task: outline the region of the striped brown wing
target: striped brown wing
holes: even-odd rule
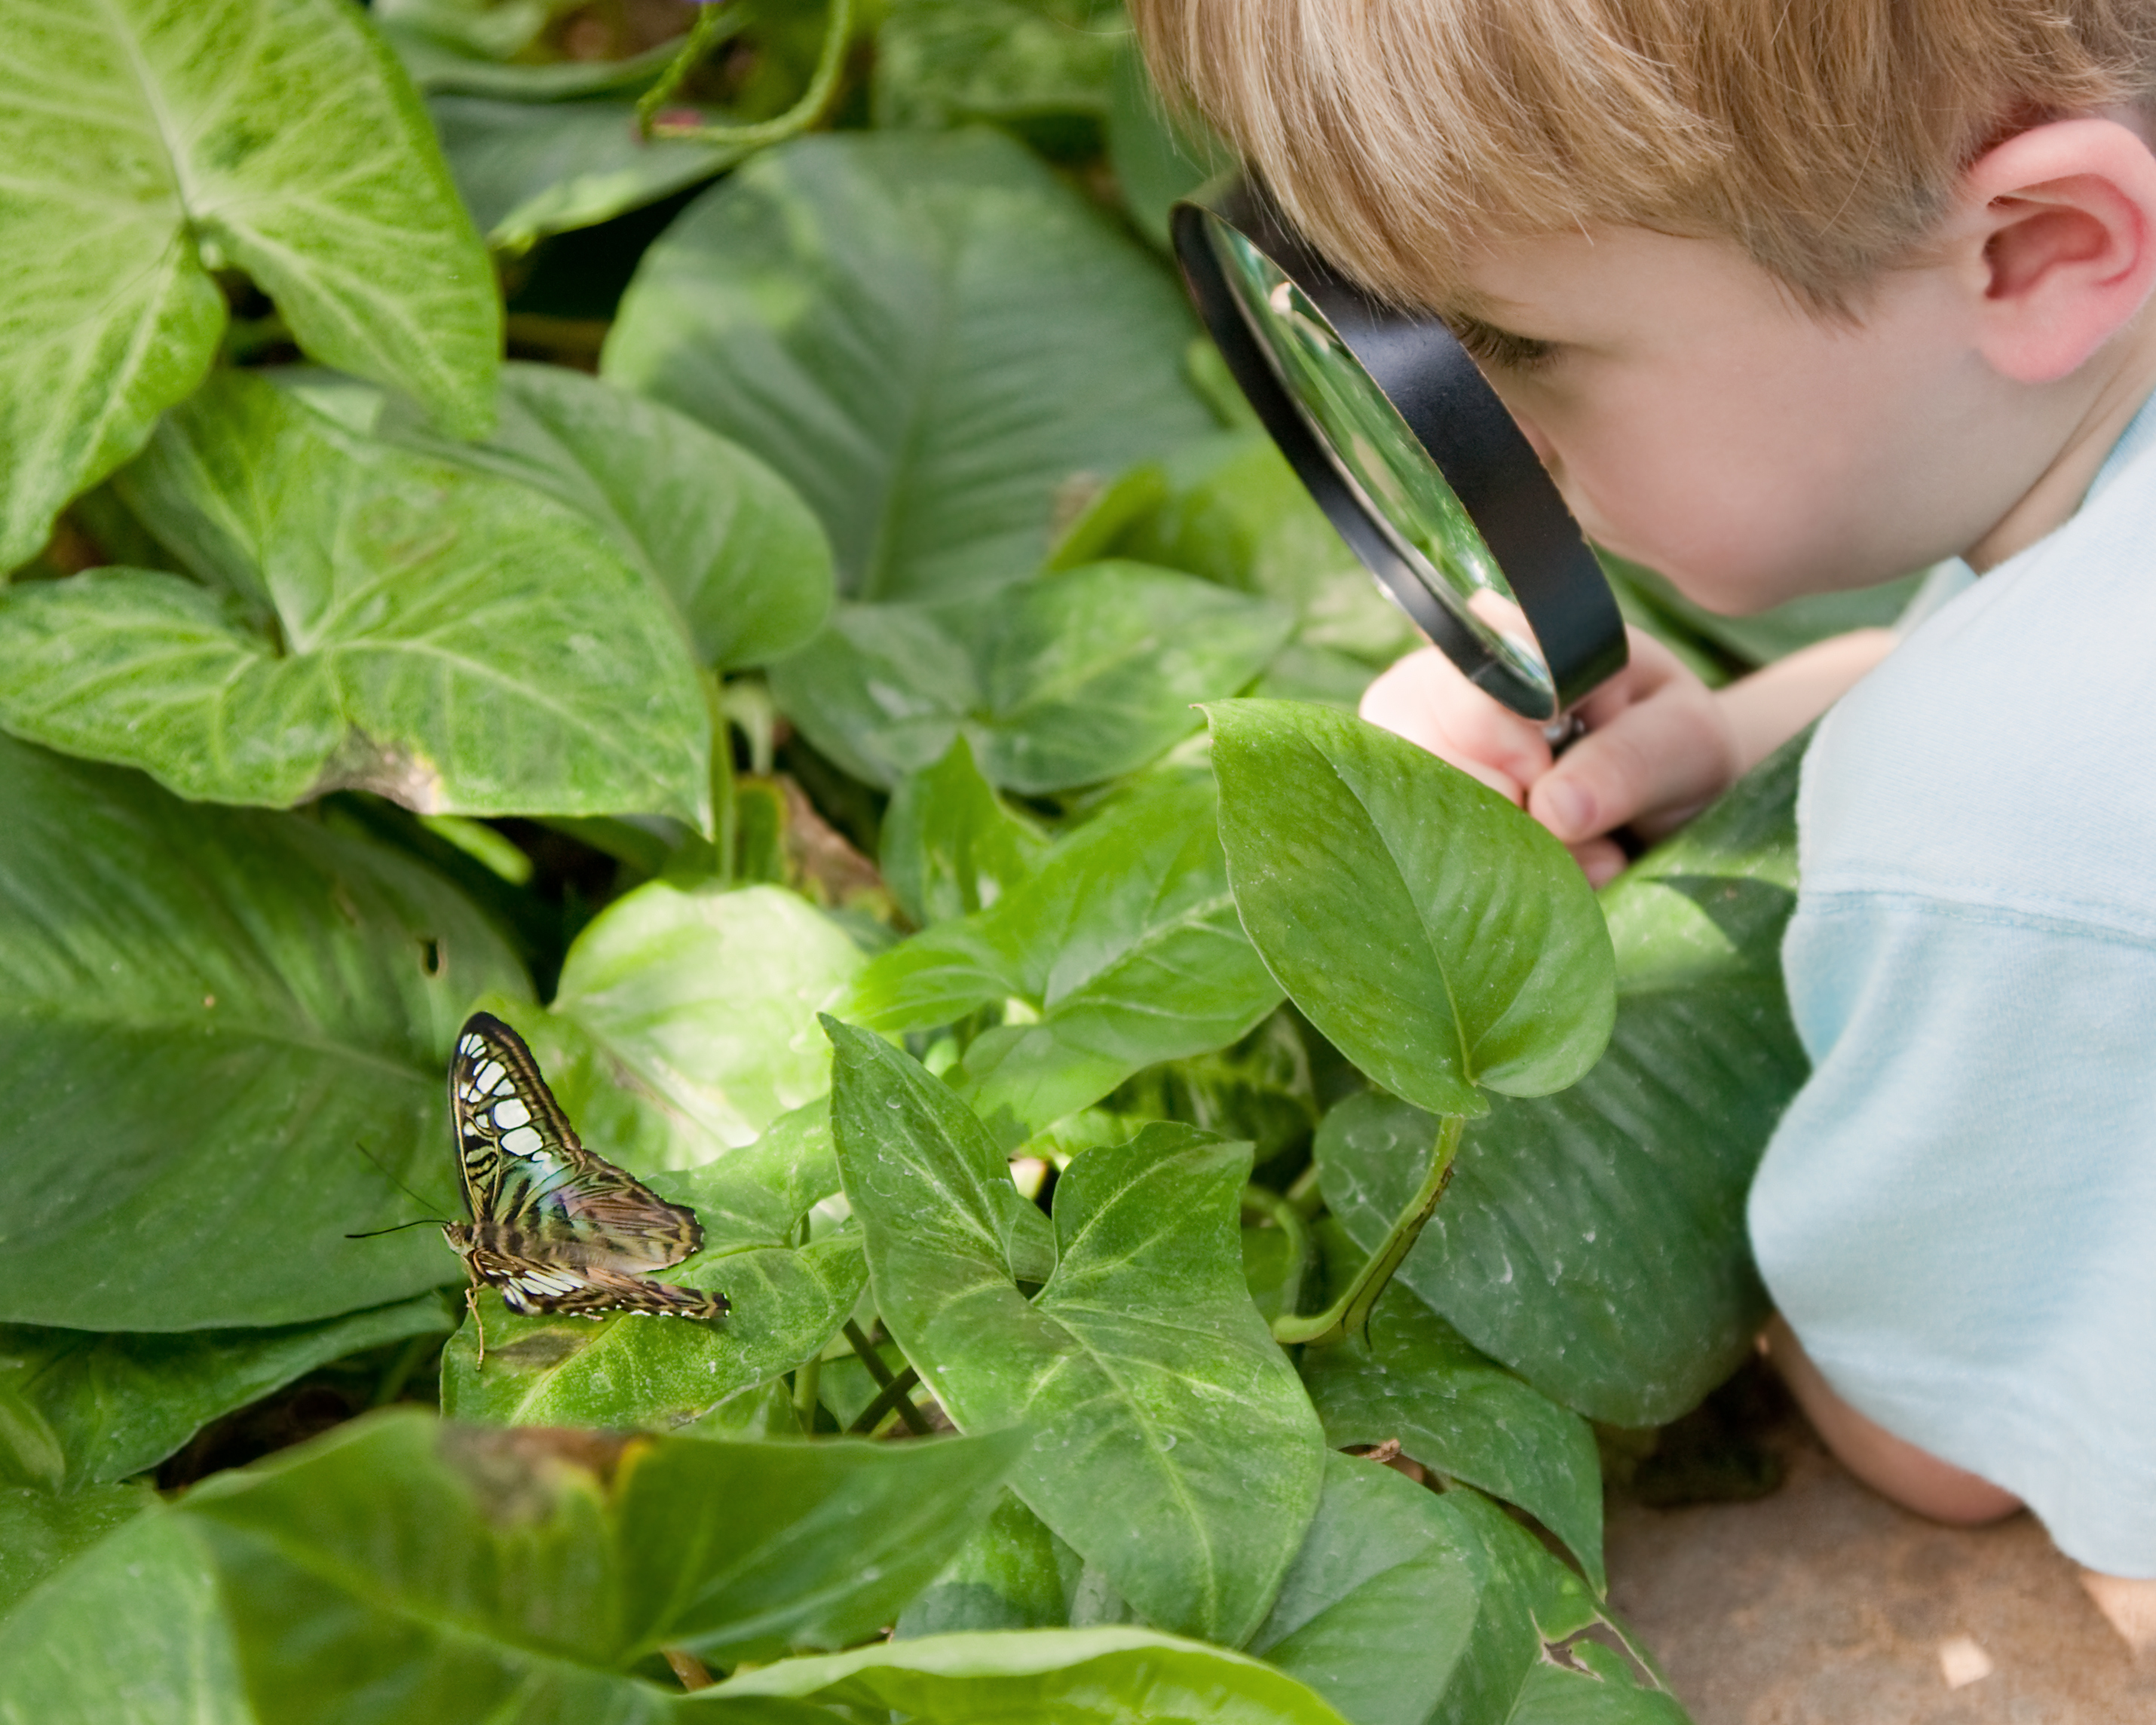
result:
[[[470,1017],[459,1034],[449,1076],[459,1171],[475,1226],[508,1230],[553,1276],[589,1276],[602,1267],[629,1273],[665,1269],[693,1254],[701,1245],[701,1229],[692,1210],[663,1200],[637,1180],[582,1146],[518,1033],[490,1014]]]
[[[596,1318],[618,1311],[708,1320],[722,1316],[730,1309],[726,1296],[680,1287],[598,1266],[573,1267],[476,1245],[465,1254],[480,1281],[499,1289],[509,1310],[525,1315],[575,1315]]]

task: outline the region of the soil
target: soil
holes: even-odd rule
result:
[[[1672,1427],[1656,1461],[1690,1443],[1705,1495],[1734,1496],[1731,1478],[1782,1481],[1756,1500],[1652,1507],[1686,1495],[1669,1469],[1643,1463],[1634,1488],[1613,1488],[1608,1529],[1613,1603],[1656,1653],[1698,1725],[2156,1725],[2156,1650],[2136,1656],[2081,1589],[2078,1572],[2025,1513],[1979,1530],[1944,1528],[1897,1508],[1856,1482],[1828,1455],[1784,1400],[1753,1389],[1737,1416],[1710,1404],[1707,1435]]]

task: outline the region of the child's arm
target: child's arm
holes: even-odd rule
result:
[[[1470,684],[1433,648],[1401,660],[1373,684],[1362,701],[1361,714],[1474,774],[1523,806],[1569,847],[1598,886],[1623,867],[1624,854],[1607,834],[1624,825],[1651,839],[1675,828],[1826,709],[1891,650],[1896,638],[1888,629],[1861,630],[1817,643],[1718,691],[1711,691],[1657,640],[1633,629],[1630,665],[1582,705],[1589,732],[1554,762],[1538,726],[1507,711]]]

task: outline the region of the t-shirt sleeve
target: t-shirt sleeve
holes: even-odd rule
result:
[[[1839,1394],[1892,1432],[2023,1497],[2069,1555],[2107,1574],[2156,1577],[2156,942],[2107,928],[1903,892],[1827,892],[1802,898],[1784,947],[1794,1011],[1815,1070],[1779,1127],[1753,1184],[1748,1223],[1762,1271],[1776,1302]]]

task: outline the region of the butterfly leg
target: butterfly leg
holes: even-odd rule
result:
[[[475,1278],[467,1287],[465,1303],[477,1336],[478,1348],[475,1370],[483,1370],[485,1354],[485,1343],[483,1321],[480,1317],[477,1303],[480,1285]]]

